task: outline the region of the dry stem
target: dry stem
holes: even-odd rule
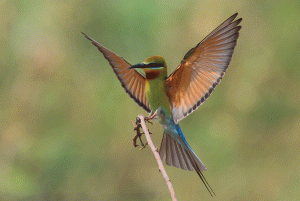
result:
[[[135,147],[137,146],[136,143],[137,138],[139,138],[141,142],[142,148],[139,150],[141,150],[146,147],[147,143],[151,149],[154,155],[159,167],[159,170],[162,174],[169,189],[171,195],[172,201],[177,201],[173,187],[171,181],[168,176],[166,171],[163,165],[163,163],[159,155],[158,150],[154,145],[151,139],[149,130],[148,129],[146,126],[146,125],[145,121],[149,122],[149,119],[152,119],[150,118],[146,118],[142,115],[138,115],[137,119],[136,120],[136,125],[132,122],[135,128],[134,129],[137,133],[135,137],[133,139],[133,143]],[[146,140],[147,140],[145,144],[142,143],[141,136],[143,134],[145,134]],[[139,132],[141,127],[143,129],[144,133]]]

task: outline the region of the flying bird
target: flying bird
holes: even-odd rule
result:
[[[195,170],[211,195],[215,194],[201,172],[207,169],[188,144],[178,122],[194,111],[202,104],[206,101],[223,77],[230,63],[239,35],[240,26],[238,26],[242,18],[235,20],[237,13],[230,17],[193,48],[189,50],[176,70],[168,76],[167,73],[167,65],[165,59],[161,56],[151,56],[141,63],[132,65],[123,58],[118,56],[114,53],[83,33],[99,50],[108,61],[124,89],[134,101],[152,116],[156,110],[158,121],[162,124],[164,131],[159,153],[162,160],[165,160],[167,165],[191,171]],[[144,75],[135,69],[142,69],[146,75]]]

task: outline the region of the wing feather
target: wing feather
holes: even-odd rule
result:
[[[219,84],[227,69],[231,60],[239,35],[239,31],[242,27],[237,25],[242,21],[242,18],[235,20],[237,13],[229,18],[213,31],[194,48],[191,49],[185,56],[178,68],[167,78],[166,83],[167,94],[170,98],[172,106],[172,113],[175,123],[177,123],[198,108],[210,95],[218,84]]]
[[[151,113],[151,110],[148,102],[145,95],[145,79],[140,73],[133,69],[128,69],[131,65],[123,58],[118,56],[114,53],[103,46],[90,37],[83,33],[87,39],[91,40],[93,45],[95,45],[108,61],[111,66],[112,66],[113,70],[117,76],[122,86],[129,95],[135,102],[149,113]]]

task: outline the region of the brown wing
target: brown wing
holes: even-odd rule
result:
[[[172,112],[173,118],[176,123],[197,109],[210,95],[214,89],[220,82],[225,73],[225,72],[228,67],[238,39],[241,26],[237,26],[242,20],[241,18],[233,22],[237,15],[236,13],[224,22],[195,47],[190,50],[185,56],[179,67],[167,78],[166,83],[167,92],[170,98],[172,106]]]
[[[85,34],[83,33],[87,39],[88,39],[95,45],[108,61],[111,66],[112,66],[113,70],[117,76],[122,85],[122,86],[129,95],[135,102],[149,113],[151,113],[151,110],[148,102],[145,95],[145,79],[143,76],[133,69],[128,69],[131,65],[124,59],[118,56],[114,53],[103,46]]]

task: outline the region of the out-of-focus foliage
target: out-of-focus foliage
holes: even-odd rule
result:
[[[171,73],[175,69],[187,51],[194,46],[222,22],[237,11],[243,19],[240,36],[231,64],[222,82],[203,106],[180,123],[189,143],[208,168],[204,174],[218,196],[213,200],[299,200],[300,194],[300,97],[299,93],[300,85],[300,1],[206,1],[173,0],[163,1],[103,1],[53,1],[24,1],[0,0],[0,110],[1,126],[0,157],[0,200],[170,200],[169,193],[150,150],[139,151],[132,146],[133,134],[131,120],[144,111],[134,103],[124,91],[108,63],[98,51],[80,32],[84,32],[105,46],[133,63],[137,63],[152,55],[163,55],[166,59]],[[211,200],[210,196],[196,174],[166,166],[179,200]],[[156,123],[151,128],[156,146],[160,145],[163,129]]]

